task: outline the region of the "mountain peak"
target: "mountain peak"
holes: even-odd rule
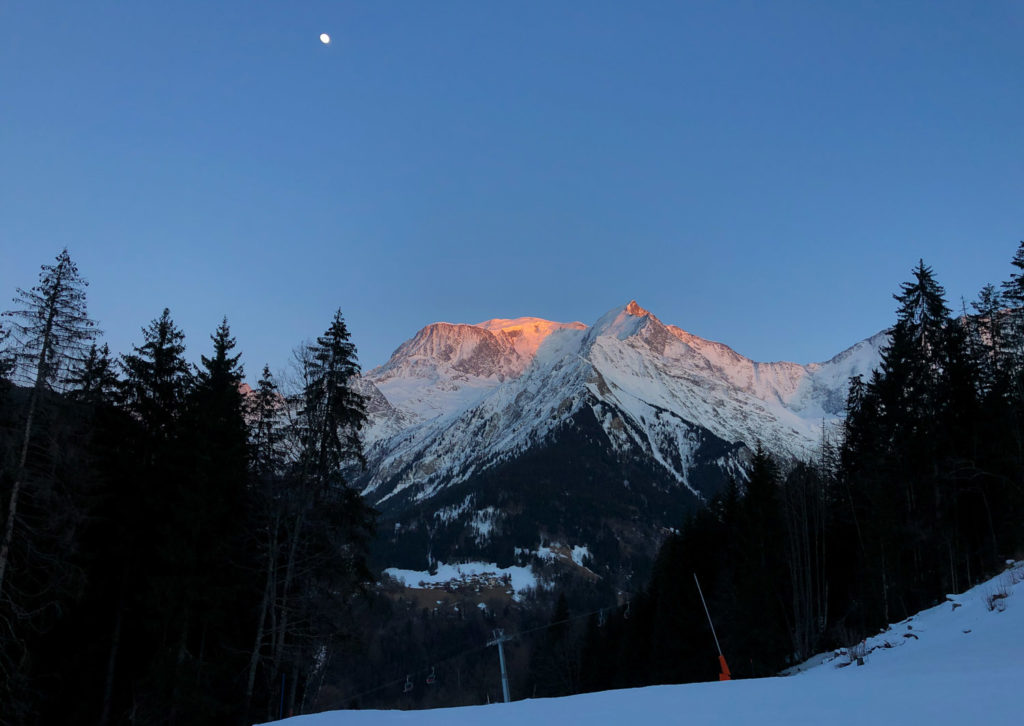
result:
[[[650,312],[639,305],[635,299],[629,302],[624,311],[631,316],[640,317],[651,316]]]

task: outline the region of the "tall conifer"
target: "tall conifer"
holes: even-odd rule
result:
[[[366,419],[366,399],[354,389],[359,369],[355,350],[340,310],[325,333],[300,352],[302,387],[297,403],[299,408],[294,427],[298,442],[298,456],[289,478],[288,496],[280,503],[285,509],[281,548],[281,565],[272,663],[275,674],[290,673],[289,710],[300,712],[311,706],[334,643],[347,628],[341,618],[350,599],[370,581],[367,555],[376,513],[347,482],[345,470],[365,466],[360,431]]]
[[[127,407],[136,413],[150,432],[164,438],[171,435],[173,422],[179,418],[191,378],[190,370],[184,358],[184,334],[173,322],[169,309],[165,308],[160,316],[143,329],[144,341],[141,346],[133,346],[133,353],[122,356],[122,366],[126,375],[124,394]]]
[[[188,655],[174,672],[179,683],[177,698],[190,703],[192,722],[203,712],[237,713],[242,690],[242,678],[253,607],[239,608],[239,603],[251,603],[259,591],[248,562],[248,448],[241,383],[244,374],[226,318],[211,337],[213,349],[209,356],[203,354],[184,403],[180,436],[182,456],[188,467],[186,475],[171,484],[175,495],[171,538],[163,547],[174,570],[180,573],[178,608],[181,615],[179,642]]]
[[[30,660],[25,652],[23,639],[36,615],[50,611],[57,602],[58,582],[67,578],[65,558],[74,544],[75,502],[53,477],[59,469],[60,448],[35,445],[52,431],[53,414],[61,403],[53,393],[60,389],[65,371],[84,356],[84,349],[99,331],[87,313],[85,289],[87,285],[65,247],[52,265],[42,265],[37,286],[27,290],[17,288],[14,309],[2,314],[10,320],[13,343],[10,356],[0,353],[0,379],[12,373],[28,390],[9,473],[0,471],[0,482],[10,481],[0,514],[0,629],[6,634],[0,641],[0,702],[8,702],[12,711],[28,702],[27,693],[18,684]],[[17,571],[9,566],[16,556],[19,560]],[[36,520],[29,524],[25,520],[30,512]]]
[[[17,512],[22,489],[26,482],[26,466],[38,408],[43,394],[59,381],[59,372],[83,357],[85,345],[95,337],[98,331],[87,313],[85,291],[87,285],[65,247],[57,257],[55,265],[42,265],[38,284],[29,290],[18,288],[14,301],[17,307],[2,315],[11,318],[15,341],[14,359],[24,381],[31,386],[12,487],[6,503],[3,532],[0,536],[0,599],[4,594],[4,581],[17,525]]]
[[[157,712],[169,712],[172,723],[179,718],[178,708],[185,700],[181,691],[187,664],[190,612],[187,607],[192,594],[185,579],[195,570],[187,560],[193,540],[182,531],[184,485],[192,478],[191,457],[183,432],[182,419],[192,376],[184,357],[184,333],[177,327],[167,308],[143,330],[143,342],[121,360],[126,379],[122,387],[123,404],[139,427],[135,442],[138,471],[136,484],[124,492],[125,504],[123,574],[125,597],[119,608],[129,608],[129,614],[145,613],[116,644],[140,640],[137,669],[123,672],[146,709],[143,718],[156,718]]]

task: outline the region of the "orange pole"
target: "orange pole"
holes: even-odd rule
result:
[[[709,624],[719,655],[719,661],[721,669],[719,677],[719,681],[726,681],[731,680],[731,674],[718,641],[711,618],[699,581],[695,572],[694,577],[700,597],[706,613]]]

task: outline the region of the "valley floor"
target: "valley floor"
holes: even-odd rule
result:
[[[787,677],[666,686],[604,692],[556,699],[522,700],[513,703],[426,711],[336,711],[288,719],[280,723],[292,726],[415,726],[509,726],[580,723],[590,726],[657,723],[714,724],[826,724],[830,726],[898,724],[957,725],[980,723],[989,726],[1024,723],[1024,702],[1019,689],[1024,682],[1024,567],[1018,565],[999,576],[895,625],[865,642],[864,666],[852,665],[846,652],[821,654]]]

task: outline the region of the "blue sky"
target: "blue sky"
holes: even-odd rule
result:
[[[894,292],[920,257],[934,267],[955,308],[988,281],[1004,280],[1024,227],[1024,5],[1020,2],[479,2],[59,2],[10,0],[0,6],[0,302],[35,282],[39,266],[67,245],[89,281],[90,308],[117,352],[140,340],[139,329],[168,305],[197,357],[223,314],[228,316],[253,377],[264,363],[284,366],[294,345],[321,332],[341,307],[366,367],[378,364],[425,323],[531,315],[590,323],[607,310],[635,298],[662,319],[760,360],[822,360],[892,322]]]

